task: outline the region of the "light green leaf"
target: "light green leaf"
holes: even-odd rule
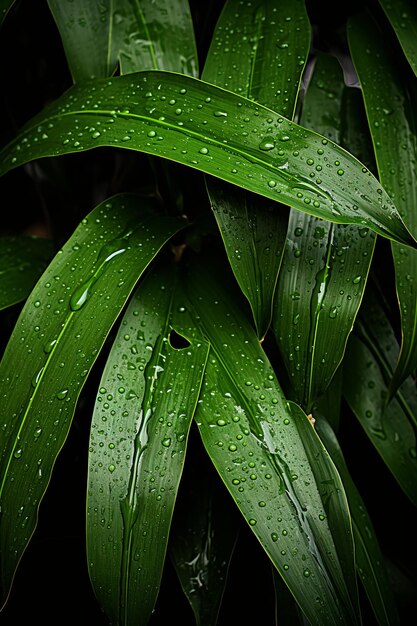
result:
[[[291,210],[286,245],[274,303],[273,329],[289,375],[295,398],[310,413],[314,402],[325,392],[343,357],[347,340],[352,328],[363,294],[375,243],[375,235],[366,228],[333,224],[315,217]],[[335,58],[322,54],[318,58],[311,82],[304,101],[303,121],[336,141],[340,141],[341,127],[342,98],[345,89],[341,67]]]
[[[375,531],[364,502],[355,485],[348,471],[341,448],[334,432],[326,419],[319,417],[316,422],[317,431],[337,468],[343,482],[349,504],[355,541],[355,549],[356,567],[377,619],[379,625],[392,626],[399,624],[399,618],[387,572],[385,568],[384,559],[379,546]]]
[[[49,240],[41,238],[25,236],[0,237],[0,310],[8,307],[27,298],[34,285],[46,267],[53,254],[53,243]]]
[[[175,295],[176,274],[171,267],[166,270],[152,271],[137,291],[124,316],[103,373],[93,415],[90,442],[87,511],[87,536],[89,571],[93,587],[101,605],[112,623],[146,625],[154,608],[163,568],[171,520],[184,459],[189,429],[197,401],[208,352],[208,344],[197,340],[181,350],[172,346],[172,335],[180,307]]]
[[[18,563],[35,529],[39,504],[48,485],[55,460],[66,439],[79,393],[111,327],[139,277],[163,245],[182,226],[178,220],[151,214],[144,206],[144,201],[133,195],[119,195],[99,205],[86,217],[51,263],[30,295],[17,323],[0,364],[1,423],[0,440],[0,493],[1,515],[0,526],[1,588],[2,602],[6,598]]]
[[[216,28],[206,60],[202,77],[206,81],[247,97],[292,118],[302,73],[310,46],[310,25],[303,0],[291,0],[267,2],[263,0],[243,5],[237,0],[229,0],[225,5]],[[259,337],[263,338],[270,324],[272,313],[272,302],[282,255],[288,213],[270,203],[212,180],[207,180],[210,202],[222,236],[230,263],[240,287],[250,303]],[[273,145],[266,142],[264,148]]]
[[[59,30],[74,82],[81,82],[92,78],[109,77],[120,63],[120,73],[125,74],[144,69],[164,69],[197,76],[198,72],[198,65],[192,21],[187,0],[134,0],[104,0],[63,2],[58,0],[47,0]]]
[[[389,46],[385,46],[386,36],[369,15],[361,14],[352,19],[349,26],[349,42],[356,70],[361,84],[378,167],[379,178],[394,201],[404,221],[412,234],[417,235],[417,177],[415,165],[417,154],[416,132],[417,126],[416,108],[417,104],[417,78],[405,71],[391,54]],[[401,312],[402,344],[399,359],[391,385],[391,396],[417,365],[417,253],[394,243],[392,247],[396,274],[396,285]]]
[[[189,459],[191,450],[187,451],[188,474],[186,465],[179,498],[176,506],[173,526],[170,538],[170,554],[183,590],[193,610],[197,626],[215,626],[217,621],[227,580],[228,572],[239,531],[239,520],[231,509],[231,504],[226,492],[213,481],[212,469],[206,465],[201,457],[201,447],[196,447],[191,460]],[[193,470],[198,466],[198,473]]]
[[[415,381],[410,377],[405,380],[391,401],[387,405],[388,387],[392,375],[393,365],[398,354],[398,343],[385,311],[378,301],[372,285],[368,284],[363,308],[357,322],[357,336],[352,335],[349,342],[346,357],[348,365],[344,370],[344,395],[350,407],[371,441],[401,487],[413,503],[417,505],[417,454],[416,450],[417,414],[417,399]]]
[[[417,6],[414,0],[378,0],[397,35],[400,44],[414,73],[417,75],[417,51],[416,47],[417,33]]]
[[[221,477],[250,527],[280,573],[291,592],[312,624],[358,623],[351,529],[344,493],[337,473],[305,414],[287,404],[268,360],[248,320],[244,315],[238,298],[225,280],[223,268],[220,274],[201,266],[194,266],[186,284],[189,300],[188,307],[198,328],[190,327],[190,333],[203,334],[211,346],[203,387],[195,418],[207,451]]]
[[[315,132],[303,128],[264,107],[249,100],[193,78],[167,72],[149,71],[74,86],[57,101],[27,124],[17,138],[0,153],[0,174],[36,158],[77,152],[100,146],[111,146],[142,151],[176,161],[322,218],[339,223],[353,223],[369,227],[382,234],[410,245],[414,242],[401,220],[391,200],[371,173],[348,152]],[[275,144],[268,151],[263,150],[265,138]]]

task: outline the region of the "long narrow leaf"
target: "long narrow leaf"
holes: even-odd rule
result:
[[[302,128],[276,113],[249,100],[198,80],[168,72],[150,71],[74,86],[57,101],[27,124],[18,137],[0,152],[1,174],[35,158],[78,152],[100,146],[114,146],[141,151],[174,160],[316,216],[338,223],[354,223],[372,228],[379,233],[410,245],[414,244],[391,200],[371,173],[348,152],[315,132]],[[263,149],[265,140],[272,141],[268,150]]]
[[[294,390],[294,397],[310,413],[315,402],[326,390],[343,357],[345,346],[361,301],[373,253],[375,235],[367,229],[356,226],[335,225],[321,219],[292,210],[290,214],[286,246],[274,304],[273,328]],[[335,58],[323,54],[318,56],[313,76],[304,101],[303,122],[339,142],[341,134],[342,97],[345,89],[341,67]]]
[[[401,487],[413,503],[417,505],[417,455],[416,451],[417,413],[417,398],[415,382],[411,377],[407,378],[398,390],[391,402],[387,405],[388,386],[392,375],[393,365],[398,354],[398,343],[385,311],[381,306],[374,290],[368,285],[363,310],[357,325],[358,336],[351,336],[346,357],[349,364],[344,371],[344,395],[350,407],[371,441]]]
[[[403,69],[396,61],[385,44],[386,35],[367,14],[360,14],[351,20],[349,27],[349,42],[354,62],[362,87],[381,182],[395,201],[396,205],[411,233],[417,234],[417,175],[415,165],[417,157],[417,144],[416,140],[417,124],[416,108],[417,104],[417,78]],[[398,245],[393,244],[392,249],[394,258],[396,275],[396,286],[400,305],[402,333],[402,345],[398,363],[391,385],[391,395],[417,366],[417,254]],[[383,80],[384,89],[380,88]]]
[[[170,539],[170,554],[182,587],[193,610],[197,626],[215,626],[218,616],[227,580],[228,572],[239,531],[239,520],[230,509],[230,502],[226,495],[213,480],[213,476],[207,470],[202,460],[194,455],[192,459],[193,465],[189,467],[192,471],[186,472],[182,483],[182,496],[176,506],[174,523]],[[199,468],[198,474],[194,473],[195,462]],[[201,453],[200,446],[196,452]]]
[[[328,422],[322,418],[318,418],[316,424],[319,435],[332,458],[342,479],[348,500],[352,521],[355,543],[355,550],[356,566],[360,577],[376,616],[380,625],[391,626],[399,624],[399,618],[387,572],[384,563],[384,559],[379,546],[375,531],[363,500],[350,475],[344,459],[343,453],[334,432]]]
[[[1,26],[9,11],[15,2],[15,0],[0,0],[0,26]]]
[[[344,493],[338,475],[304,413],[287,405],[272,369],[251,326],[233,295],[221,286],[214,272],[198,267],[188,279],[189,309],[199,328],[190,327],[190,333],[202,334],[209,340],[211,347],[205,378],[196,418],[205,447],[221,477],[249,525],[264,548],[302,609],[312,624],[358,623],[351,530]],[[336,511],[337,525],[333,526]]]
[[[142,201],[133,195],[120,195],[101,204],[83,221],[53,260],[32,292],[18,320],[0,365],[1,422],[0,441],[0,488],[1,518],[0,523],[1,591],[2,603],[7,596],[15,570],[36,526],[38,507],[48,485],[55,460],[66,439],[79,393],[111,327],[139,277],[163,245],[182,225],[176,219],[150,215],[141,205]]]
[[[189,429],[198,397],[209,345],[199,340],[182,349],[171,347],[171,334],[178,305],[175,301],[175,273],[171,270],[151,272],[137,291],[124,316],[102,375],[91,427],[87,511],[87,536],[89,572],[97,597],[112,623],[146,625],[154,608],[162,573],[172,514],[183,465]]]
[[[46,267],[53,254],[53,244],[50,240],[34,237],[0,237],[0,310],[26,299],[30,292]]]
[[[128,0],[103,0],[63,2],[59,0],[47,0],[59,30],[74,82],[81,82],[92,78],[107,77],[112,74],[119,62],[121,73],[125,74],[144,69],[164,69],[197,76],[198,66],[192,23],[187,0],[143,0],[139,3]]]
[[[216,28],[206,60],[202,77],[208,82],[241,94],[292,118],[302,72],[310,48],[310,25],[303,0],[267,1],[262,0],[242,6],[238,0],[229,0],[224,8]],[[225,246],[231,266],[242,290],[251,305],[259,338],[263,338],[271,322],[273,297],[284,246],[287,218],[287,213],[276,208],[273,204],[218,182],[208,180],[208,191],[211,203]],[[266,142],[263,149],[269,149],[273,144]],[[236,24],[236,13],[240,18]]]
[[[414,0],[378,0],[390,22],[398,38],[400,44],[404,52],[413,71],[417,76],[417,52],[416,48],[417,30],[417,6]]]

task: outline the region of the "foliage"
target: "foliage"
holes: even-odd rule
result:
[[[4,624],[29,617],[52,622],[78,619],[82,599],[85,620],[98,624],[159,625],[178,615],[182,624],[219,625],[247,619],[248,609],[264,624],[399,624],[415,607],[413,558],[417,471],[416,434],[417,299],[416,46],[417,15],[412,0],[370,2],[331,11],[315,0],[232,0],[205,3],[183,0],[46,1],[39,3],[5,1],[0,4],[3,54],[9,53],[1,105],[4,136],[0,165],[4,207],[0,249],[0,300],[3,356],[0,365],[0,587]]]

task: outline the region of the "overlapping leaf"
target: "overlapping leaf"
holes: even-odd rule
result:
[[[362,13],[351,20],[349,30],[349,41],[354,63],[361,83],[378,167],[379,178],[393,199],[411,233],[417,234],[417,175],[416,171],[417,149],[416,135],[417,123],[416,109],[417,101],[417,78],[405,70],[391,53],[389,47],[385,45],[386,35],[378,27],[370,16]],[[391,394],[417,366],[417,254],[412,250],[393,244],[392,248],[396,273],[396,286],[400,305],[402,333],[402,345],[398,363],[391,386]],[[383,81],[384,88],[380,89]]]
[[[349,517],[344,494],[338,475],[325,450],[304,413],[296,407],[292,408],[286,402],[270,365],[249,322],[242,312],[242,308],[227,286],[222,287],[216,272],[195,265],[186,283],[190,312],[198,327],[190,326],[189,333],[206,337],[211,347],[196,418],[205,447],[221,477],[248,523],[312,624],[357,623],[357,611],[352,542]]]
[[[319,417],[316,423],[317,430],[335,464],[342,479],[348,500],[352,521],[355,543],[355,550],[356,566],[360,577],[376,616],[380,625],[393,626],[399,623],[399,618],[387,572],[385,567],[384,560],[373,526],[365,505],[350,475],[344,459],[343,453],[334,432],[328,422],[323,418]]]
[[[197,454],[187,456],[189,472],[185,471],[185,475],[181,484],[182,496],[177,503],[175,511],[175,520],[170,539],[170,554],[182,587],[193,610],[197,626],[215,626],[218,616],[227,580],[228,571],[238,535],[239,526],[237,517],[230,508],[230,501],[227,494],[220,490],[201,458],[196,456],[202,452],[197,446]],[[196,464],[200,467],[197,475],[193,470]]]
[[[414,0],[378,0],[386,14],[398,38],[400,44],[404,52],[413,71],[417,76],[417,51],[416,47],[417,31],[417,6]]]
[[[111,76],[119,62],[121,73],[125,74],[144,69],[164,69],[197,76],[198,67],[192,23],[187,0],[143,0],[139,3],[128,0],[103,0],[63,2],[59,0],[47,0],[58,27],[74,82],[84,81],[93,78],[102,78]]]
[[[320,135],[297,125],[278,114],[249,100],[193,78],[167,72],[149,71],[74,86],[46,110],[29,122],[16,139],[0,152],[1,161],[0,174],[36,158],[77,152],[100,146],[112,146],[136,150],[174,160],[316,216],[338,223],[354,223],[372,228],[379,233],[410,245],[415,244],[402,222],[392,201],[371,173],[349,153]]]
[[[206,81],[243,95],[292,118],[302,73],[310,46],[310,25],[303,0],[265,1],[240,3],[236,0],[229,0],[224,8],[216,28],[206,60],[202,77]],[[270,324],[272,313],[272,303],[283,250],[287,219],[287,211],[280,210],[272,203],[212,180],[207,180],[208,191],[212,208],[222,235],[230,263],[241,288],[251,305],[259,338],[263,338]],[[267,151],[273,144],[267,140],[263,146]]]
[[[198,340],[182,349],[173,348],[171,334],[181,307],[175,298],[175,271],[152,271],[132,299],[122,321],[102,375],[91,428],[87,509],[87,535],[89,570],[95,592],[108,617],[115,623],[146,625],[153,610],[160,584],[173,509],[183,465],[189,429],[199,393],[209,345]]]
[[[135,195],[120,195],[101,204],[83,221],[51,263],[30,295],[13,332],[0,365],[1,422],[0,441],[0,490],[1,518],[0,523],[1,589],[2,603],[6,598],[18,563],[36,526],[38,507],[47,487],[55,460],[66,438],[80,391],[106,337],[137,280],[161,247],[182,225],[178,220],[151,214]]]
[[[290,214],[285,252],[274,303],[273,327],[294,391],[294,397],[309,413],[315,401],[324,393],[343,357],[345,346],[361,301],[373,252],[375,237],[368,229],[355,226],[335,225],[323,220],[292,210]],[[311,82],[305,98],[302,121],[336,141],[340,141],[342,121],[342,97],[345,89],[340,65],[336,59],[325,55],[319,55]]]
[[[15,236],[17,237],[0,237],[0,309],[8,307],[25,299],[46,267],[53,254],[53,245],[50,240],[34,237]]]
[[[388,389],[398,352],[398,344],[386,313],[374,289],[368,284],[363,310],[358,321],[357,336],[352,336],[349,343],[346,357],[349,364],[344,370],[344,395],[354,413],[371,441],[401,487],[413,503],[417,505],[417,454],[416,450],[417,414],[417,398],[415,381],[410,377],[405,380],[391,401],[387,404]]]

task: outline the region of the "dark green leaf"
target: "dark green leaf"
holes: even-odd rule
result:
[[[291,210],[287,235],[287,242],[275,297],[273,327],[292,384],[295,399],[310,413],[314,403],[326,390],[343,357],[347,340],[360,304],[374,248],[375,235],[366,228],[333,224],[315,217]],[[323,54],[318,57],[312,79],[305,98],[302,121],[336,141],[340,141],[342,98],[345,87],[341,67],[335,58]]]
[[[196,267],[188,280],[189,309],[199,328],[190,328],[190,333],[203,334],[211,346],[203,387],[196,414],[196,419],[206,449],[216,468],[246,520],[312,624],[357,623],[357,603],[354,573],[353,546],[345,497],[338,475],[325,450],[305,414],[287,404],[268,360],[236,297],[228,286],[221,287],[220,277],[211,269]]]
[[[398,343],[385,311],[381,307],[374,292],[368,283],[363,309],[357,325],[359,337],[351,336],[346,356],[348,365],[344,370],[344,394],[352,410],[378,452],[404,491],[413,503],[417,505],[417,463],[416,440],[417,398],[415,382],[411,377],[407,378],[398,390],[391,402],[387,404],[388,385],[392,374],[393,363],[398,355]]]
[[[404,52],[413,71],[417,76],[417,51],[416,47],[417,33],[417,6],[414,0],[379,0],[380,3],[397,35],[400,44]]]
[[[63,2],[59,0],[48,0],[49,6],[59,29],[74,82],[84,81],[91,78],[106,77],[112,74],[119,62],[121,73],[125,74],[144,69],[164,69],[197,76],[198,68],[193,28],[187,0],[144,0],[140,2],[128,0],[103,0]]]
[[[139,277],[163,245],[181,226],[178,220],[152,215],[143,206],[144,201],[133,195],[119,195],[101,204],[83,221],[51,263],[30,295],[13,332],[0,365],[1,420],[0,443],[0,493],[1,511],[0,540],[2,601],[6,599],[15,570],[36,526],[38,506],[48,485],[55,460],[67,436],[77,399],[88,374],[109,331]]]
[[[0,26],[1,26],[4,20],[10,9],[13,5],[15,2],[15,0],[0,0]]]
[[[36,158],[72,153],[100,146],[112,146],[141,151],[177,161],[298,209],[338,223],[354,223],[372,228],[379,233],[410,245],[414,242],[401,220],[391,200],[371,173],[350,154],[317,133],[303,128],[277,114],[249,100],[193,78],[167,72],[150,71],[74,86],[56,102],[26,125],[18,137],[0,153],[1,163],[0,174]],[[274,147],[265,151],[263,143],[271,137]]]
[[[391,53],[390,47],[385,45],[387,34],[380,30],[371,17],[365,14],[360,14],[351,20],[349,28],[349,42],[354,62],[362,87],[370,128],[372,135],[380,180],[391,196],[411,233],[417,234],[417,176],[416,172],[417,146],[416,142],[417,122],[416,112],[417,100],[417,79],[411,74],[406,73]],[[391,395],[417,366],[417,254],[393,243],[392,249],[395,263],[397,292],[399,298],[403,339],[399,360],[391,385]]]
[[[322,440],[333,460],[342,479],[348,500],[352,521],[355,543],[355,551],[356,567],[377,619],[379,625],[393,626],[399,624],[399,618],[383,558],[373,526],[365,505],[350,475],[344,459],[342,451],[334,432],[328,422],[324,418],[319,417],[315,425]]]
[[[266,2],[261,0],[243,5],[237,0],[228,0],[219,19],[207,57],[202,78],[207,81],[245,96],[292,118],[302,73],[310,45],[310,25],[303,0],[291,0]],[[231,266],[242,290],[251,306],[259,338],[263,338],[270,324],[272,313],[272,302],[282,255],[288,213],[270,203],[219,183],[208,180],[208,191],[210,200],[225,246]]]
[[[134,296],[122,321],[102,376],[91,428],[87,509],[87,536],[89,573],[99,602],[112,623],[146,625],[153,610],[160,584],[173,509],[183,465],[189,429],[197,401],[208,352],[208,343],[194,341],[182,349],[173,347],[175,322],[181,308],[175,298],[175,271],[152,271]]]
[[[53,243],[49,240],[35,237],[13,236],[9,237],[0,237],[0,310],[8,307],[27,298],[32,289],[53,255]]]
[[[194,613],[198,626],[215,626],[220,608],[227,579],[229,567],[239,530],[239,521],[230,509],[230,501],[214,482],[202,459],[194,455],[189,473],[185,472],[181,485],[183,499],[179,498],[175,511],[174,523],[170,539],[170,553],[180,582]],[[199,469],[198,474],[193,470],[197,465]],[[200,447],[196,452],[201,453]]]

